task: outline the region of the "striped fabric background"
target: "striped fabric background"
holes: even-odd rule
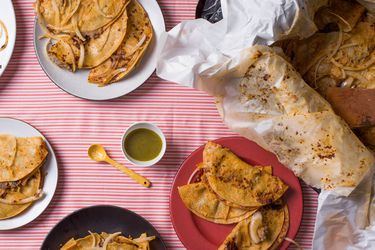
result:
[[[33,0],[13,0],[17,18],[17,41],[13,57],[5,73],[0,79],[0,116],[11,117],[21,119],[33,125],[43,133],[52,145],[58,158],[59,168],[59,182],[54,199],[45,212],[33,222],[21,228],[8,231],[0,231],[0,249],[38,249],[49,230],[66,215],[79,208],[97,204],[111,204],[126,208],[140,214],[152,223],[161,234],[169,249],[185,249],[175,233],[169,217],[169,194],[173,178],[181,163],[194,149],[208,140],[233,135],[222,122],[213,103],[213,99],[201,92],[161,80],[154,75],[141,87],[127,96],[111,101],[98,102],[79,99],[62,91],[49,80],[40,67],[35,55],[32,41],[34,13],[32,7]],[[148,177],[153,183],[153,187],[149,189],[141,188],[117,170],[107,165],[91,162],[86,155],[87,147],[93,143],[102,143],[113,158],[127,164],[121,151],[121,135],[130,124],[139,121],[152,121],[162,128],[167,138],[168,148],[165,157],[158,165],[146,168],[133,167],[141,174]],[[165,18],[167,31],[182,21],[194,18],[196,0],[159,0]],[[317,203],[317,195],[313,190],[302,184],[304,195],[304,216],[297,240],[306,249],[310,250]]]

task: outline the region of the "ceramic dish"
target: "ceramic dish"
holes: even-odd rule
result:
[[[15,228],[20,227],[32,221],[38,217],[47,207],[51,201],[54,195],[56,189],[58,177],[58,166],[55,154],[51,146],[43,135],[36,129],[27,123],[23,122],[23,121],[10,118],[0,118],[0,133],[4,133],[11,134],[18,137],[22,137],[41,136],[45,140],[49,153],[49,154],[43,167],[43,172],[45,176],[42,190],[44,194],[40,200],[34,202],[28,209],[24,211],[20,214],[14,217],[4,220],[0,220],[0,230],[6,230]]]
[[[174,180],[171,192],[170,201],[170,210],[172,222],[177,235],[187,249],[199,249],[212,250],[217,249],[234,227],[235,224],[227,225],[216,224],[200,218],[189,211],[185,206],[179,195],[177,188],[189,182],[197,164],[202,162],[204,145],[202,145],[189,156],[182,164]],[[301,187],[298,178],[288,169],[279,163],[275,155],[263,149],[255,143],[242,137],[228,137],[215,140],[215,142],[228,148],[245,161],[254,165],[271,165],[273,169],[273,175],[277,176],[283,180],[289,187],[284,197],[288,205],[290,216],[290,223],[287,235],[290,239],[294,239],[298,231],[301,222],[303,211],[303,200]],[[283,250],[287,249],[289,242],[285,241],[277,248]]]
[[[41,247],[42,250],[53,250],[58,249],[62,244],[66,243],[69,239],[82,237],[88,235],[88,231],[97,232],[99,233],[104,232],[110,233],[117,232],[122,232],[123,235],[137,237],[143,233],[147,233],[148,236],[156,236],[156,239],[150,242],[150,248],[154,250],[166,250],[166,247],[156,229],[147,221],[139,215],[129,210],[115,206],[103,205],[99,205],[81,209],[74,212],[63,219],[51,230],[45,239]]]
[[[37,38],[44,34],[36,19],[34,23],[34,46],[39,63],[49,78],[59,87],[68,93],[84,99],[95,100],[105,100],[117,98],[127,94],[139,87],[149,78],[156,68],[157,58],[162,45],[160,39],[161,34],[165,31],[164,19],[160,8],[157,1],[138,0],[148,14],[152,24],[154,32],[154,36],[149,47],[147,49],[145,54],[136,69],[123,79],[117,82],[104,87],[99,87],[95,84],[89,83],[87,79],[89,71],[87,70],[80,70],[74,73],[63,69],[51,62],[45,50],[47,39],[40,40]]]
[[[4,50],[0,51],[0,76],[2,75],[10,60],[14,49],[16,38],[16,21],[15,14],[12,2],[11,0],[2,0],[1,2],[0,15],[0,19],[4,24],[7,30],[8,34],[8,43]],[[4,44],[5,39],[5,35],[4,34],[0,40],[0,46]]]
[[[123,135],[122,140],[122,150],[125,156],[129,161],[135,165],[142,166],[151,166],[155,164],[161,160],[164,155],[165,154],[167,145],[166,144],[166,139],[161,129],[155,125],[151,123],[147,122],[140,122],[132,125],[127,129]],[[162,147],[160,152],[157,157],[151,160],[147,161],[139,161],[129,156],[124,147],[125,138],[126,138],[128,134],[137,129],[141,129],[142,128],[147,129],[152,131],[156,133],[160,138],[162,142]]]

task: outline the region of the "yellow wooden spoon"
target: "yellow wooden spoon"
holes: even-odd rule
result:
[[[104,148],[99,144],[94,144],[89,147],[88,151],[88,155],[92,160],[100,162],[106,162],[113,166],[119,170],[133,179],[140,184],[145,187],[150,187],[151,183],[149,180],[138,174],[112,159],[108,156]]]

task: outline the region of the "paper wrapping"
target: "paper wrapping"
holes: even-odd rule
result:
[[[254,141],[264,148],[276,154],[280,162],[289,168],[309,185],[326,190],[332,190],[343,195],[348,195],[362,179],[374,162],[372,154],[353,133],[344,121],[333,112],[330,105],[316,92],[306,84],[295,70],[283,57],[282,53],[270,47],[257,45],[242,51],[240,55],[225,63],[220,68],[206,71],[201,74],[199,80],[195,82],[194,87],[203,90],[216,97],[218,109],[226,125],[234,131]]]
[[[256,142],[261,146],[277,155],[278,159],[309,185],[326,190],[331,190],[347,196],[362,179],[374,162],[372,154],[357,138],[341,118],[335,115],[330,106],[320,95],[309,87],[289,63],[278,53],[266,46],[251,47],[255,44],[269,44],[286,37],[305,37],[315,32],[316,28],[311,19],[318,7],[326,3],[318,1],[252,1],[252,4],[245,0],[233,2],[223,0],[222,4],[224,19],[214,25],[202,19],[183,22],[171,30],[165,37],[165,45],[158,63],[157,74],[162,78],[199,89],[217,97],[219,110],[227,127]]]
[[[196,77],[204,71],[214,67],[219,67],[222,63],[241,52],[241,50],[255,44],[262,44],[269,45],[279,40],[293,37],[304,38],[313,34],[317,29],[312,19],[315,13],[318,8],[327,4],[328,0],[315,0],[311,1],[299,0],[254,0],[250,1],[246,0],[238,0],[234,1],[222,0],[221,3],[224,19],[214,24],[202,19],[191,20],[182,22],[164,35],[165,43],[157,67],[157,75],[162,78],[186,85],[193,86]]]
[[[360,184],[348,197],[342,196],[338,196],[331,191],[323,191],[319,196],[319,202],[315,226],[315,230],[313,242],[313,250],[319,250],[323,249],[338,250],[346,249],[350,250],[375,249],[375,199],[374,195],[375,191],[375,180],[374,171],[370,171]]]

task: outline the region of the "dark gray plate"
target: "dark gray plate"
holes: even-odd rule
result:
[[[57,250],[71,238],[78,238],[88,235],[88,230],[95,232],[106,232],[108,233],[121,232],[126,236],[138,237],[142,233],[146,232],[148,236],[156,236],[156,239],[151,242],[150,246],[152,250],[164,250],[167,249],[159,234],[153,226],[141,216],[129,210],[114,206],[104,205],[100,205],[81,209],[74,212],[63,219],[49,232],[42,245],[41,250]]]
[[[211,22],[211,23],[215,23],[219,21],[223,18],[222,13],[221,5],[221,1],[219,0],[199,0],[197,5],[196,12],[196,18],[203,18]]]

